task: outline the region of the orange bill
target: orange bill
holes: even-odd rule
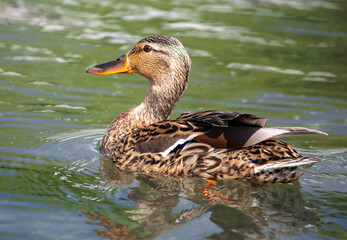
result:
[[[92,66],[86,69],[86,72],[98,75],[118,74],[119,73],[133,73],[133,69],[129,66],[128,62],[127,55],[122,55],[116,59],[111,61]]]

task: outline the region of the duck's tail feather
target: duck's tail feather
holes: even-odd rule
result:
[[[290,182],[298,179],[305,171],[315,163],[323,161],[323,159],[315,157],[299,157],[297,158],[291,158],[285,159],[278,161],[269,162],[265,164],[254,167],[254,177],[256,182],[260,181],[264,183],[280,183]]]
[[[321,131],[302,127],[271,127],[269,128],[261,128],[257,129],[252,133],[250,135],[247,140],[243,145],[243,147],[252,145],[263,141],[266,140],[274,138],[279,138],[289,136],[297,135],[310,134],[314,134],[327,135],[326,133]]]
[[[324,135],[328,135],[328,134],[322,131],[317,130],[313,129],[311,129],[303,127],[276,127],[276,129],[282,129],[288,131],[284,133],[276,136],[277,137],[283,137],[295,135],[312,134]]]

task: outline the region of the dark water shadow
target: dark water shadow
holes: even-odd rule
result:
[[[100,172],[102,179],[111,185],[124,186],[128,187],[127,196],[123,196],[126,200],[134,203],[139,207],[132,210],[125,210],[124,213],[129,221],[128,224],[123,218],[118,221],[119,213],[111,212],[107,215],[97,212],[89,212],[84,215],[96,225],[94,230],[102,237],[113,239],[150,239],[155,238],[166,239],[199,236],[199,238],[207,237],[211,239],[253,239],[276,238],[280,236],[292,236],[304,231],[317,231],[320,227],[320,220],[317,213],[317,207],[305,199],[300,191],[300,184],[296,182],[291,184],[266,185],[261,187],[255,187],[248,183],[240,181],[221,181],[213,189],[220,194],[229,196],[228,200],[207,201],[200,193],[201,186],[205,184],[203,180],[195,178],[174,178],[152,177],[131,173],[124,172],[115,167],[110,159],[103,156],[100,160]],[[214,225],[214,231],[204,234],[203,228],[190,228],[187,234],[186,224],[203,217],[206,225]],[[180,232],[180,227],[184,228]]]

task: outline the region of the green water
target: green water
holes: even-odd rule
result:
[[[347,176],[347,94],[347,1],[249,1],[154,1],[39,0],[15,1],[2,0],[0,4],[0,157],[0,239],[102,239],[106,238],[151,239],[347,239],[347,209],[346,184]],[[85,67],[116,58],[130,49],[132,45],[145,36],[153,34],[166,34],[178,38],[188,50],[193,64],[188,88],[182,97],[171,117],[177,117],[181,112],[208,109],[248,112],[268,117],[269,126],[303,126],[326,131],[330,136],[304,136],[292,137],[285,139],[305,155],[322,157],[326,160],[315,165],[296,183],[253,187],[248,183],[237,181],[219,182],[214,190],[232,197],[232,201],[225,203],[209,203],[198,192],[204,181],[194,178],[177,180],[134,175],[118,171],[109,160],[98,152],[98,145],[107,126],[117,114],[140,103],[146,93],[147,81],[138,75],[94,76],[85,74]]]

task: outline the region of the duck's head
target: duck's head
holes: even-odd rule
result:
[[[170,36],[158,35],[153,35],[140,40],[129,52],[111,61],[87,68],[86,72],[98,75],[102,75],[124,73],[137,73],[149,79],[151,85],[165,85],[165,82],[170,81],[179,81],[181,86],[182,84],[185,89],[186,82],[188,78],[188,74],[190,69],[191,61],[186,51],[180,41]]]

